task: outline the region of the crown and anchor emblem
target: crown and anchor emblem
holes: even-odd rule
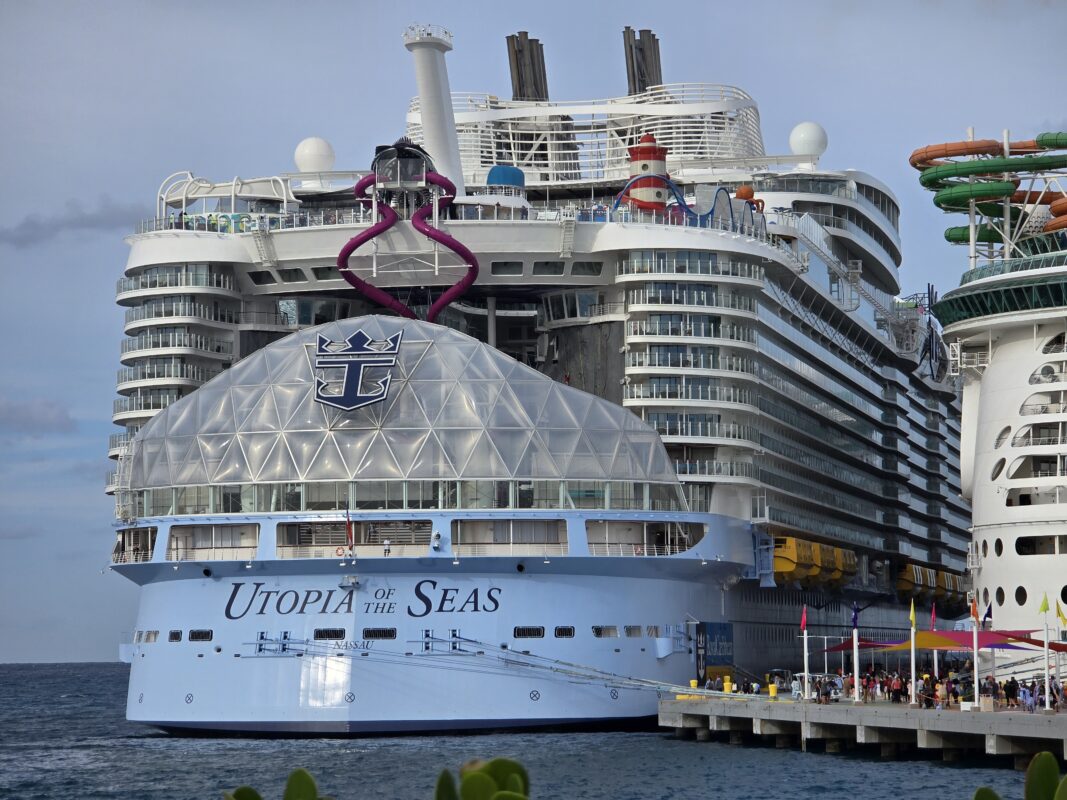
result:
[[[315,401],[347,412],[386,400],[392,376],[387,374],[377,379],[366,376],[366,370],[374,368],[387,368],[395,366],[403,336],[403,330],[384,340],[375,341],[362,330],[357,330],[343,341],[335,342],[320,334],[317,338],[314,365],[316,370],[342,370],[342,377],[333,379],[324,378],[322,373],[316,374]]]

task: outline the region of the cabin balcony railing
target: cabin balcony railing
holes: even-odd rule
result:
[[[675,468],[678,475],[735,477],[756,478],[756,468],[754,464],[741,462],[706,460],[697,460],[693,461],[675,461]]]
[[[136,395],[116,399],[113,403],[113,413],[117,414],[121,413],[146,410],[156,411],[164,409],[170,404],[181,398],[181,394],[177,392],[169,392],[159,395]]]
[[[165,379],[182,379],[205,382],[221,373],[220,369],[209,369],[198,365],[182,363],[172,364],[149,364],[120,368],[117,372],[117,383],[121,384],[135,381]]]
[[[112,552],[111,563],[115,564],[138,563],[142,563],[150,561],[152,557],[152,552],[145,550],[132,550],[128,551]]]
[[[1067,403],[1057,403],[1052,402],[1048,403],[1024,404],[1019,411],[1023,415],[1031,415],[1050,414],[1067,413]]]
[[[204,547],[176,548],[168,550],[166,557],[167,561],[178,562],[205,561],[248,561],[255,560],[257,553],[257,545],[238,547]]]
[[[236,291],[235,282],[232,276],[216,274],[148,274],[125,277],[117,281],[115,292],[119,295],[134,291],[158,289],[181,288],[214,288],[230,291]]]
[[[744,342],[754,344],[757,338],[755,330],[744,326],[718,325],[703,321],[687,322],[661,322],[649,320],[630,320],[627,324],[627,336],[656,336],[710,338]]]
[[[640,543],[595,543],[589,542],[589,552],[590,556],[640,557],[666,556],[684,552],[688,549],[687,545],[678,544],[664,545],[647,545]]]
[[[124,339],[121,345],[121,354],[143,350],[166,349],[190,349],[223,355],[233,355],[233,344],[229,341],[191,333],[168,333],[166,334],[148,334]]]
[[[729,261],[721,257],[714,263],[704,262],[694,259],[679,264],[675,259],[667,259],[660,261],[652,259],[642,260],[624,260],[618,266],[618,275],[647,275],[651,274],[674,275],[704,275],[712,277],[732,277],[760,281],[764,280],[764,271],[762,266],[745,262]]]
[[[717,292],[696,290],[684,291],[631,290],[626,293],[628,306],[641,305],[682,305],[708,307],[743,311],[753,313],[756,309],[756,303],[752,298],[729,295],[721,295]]]
[[[675,385],[666,385],[631,383],[623,386],[623,396],[624,400],[688,400],[733,403],[754,405],[755,397],[751,391],[734,387],[681,384]]]
[[[125,314],[125,322],[129,323],[149,319],[176,317],[194,317],[213,322],[236,324],[238,317],[237,312],[229,309],[220,309],[210,305],[197,303],[168,303],[157,305],[149,305],[128,309]]]
[[[752,359],[734,356],[724,356],[711,353],[667,353],[632,351],[626,354],[625,364],[626,368],[663,368],[715,370],[755,374],[758,368]]]

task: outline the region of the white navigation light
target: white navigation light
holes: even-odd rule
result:
[[[319,137],[308,137],[299,143],[294,153],[294,162],[299,172],[332,172],[335,162],[335,153],[329,142]]]
[[[809,156],[817,158],[824,153],[828,145],[828,137],[824,128],[817,123],[808,121],[800,123],[793,128],[789,137],[789,144],[792,154],[800,156]]]

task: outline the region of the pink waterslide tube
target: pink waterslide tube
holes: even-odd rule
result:
[[[433,212],[433,204],[431,203],[418,209],[411,219],[413,227],[427,237],[454,252],[468,265],[468,271],[457,283],[446,289],[438,299],[431,305],[426,318],[428,322],[434,322],[436,318],[445,308],[464,294],[476,280],[479,272],[478,260],[467,247],[450,235],[430,225],[426,220]],[[444,193],[437,201],[438,211],[444,211],[454,200],[456,190],[452,181],[437,173],[429,172],[423,177],[426,181],[440,187]]]
[[[362,245],[383,233],[397,222],[398,216],[392,208],[382,202],[377,202],[379,221],[349,240],[339,253],[337,260],[337,268],[346,281],[369,300],[395,312],[403,317],[415,319],[416,315],[412,309],[387,292],[360,278],[353,272],[349,271],[348,262],[351,254]],[[375,176],[371,174],[362,178],[355,186],[354,193],[357,198],[367,202],[372,202],[365,194],[366,189],[375,183]]]

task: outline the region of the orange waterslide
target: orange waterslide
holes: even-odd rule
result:
[[[980,140],[953,142],[930,145],[916,149],[909,158],[910,165],[921,171],[945,163],[942,159],[962,156],[975,155],[1005,156],[1003,142],[990,139]],[[1034,139],[1008,143],[1008,156],[1033,154],[1043,151]]]

